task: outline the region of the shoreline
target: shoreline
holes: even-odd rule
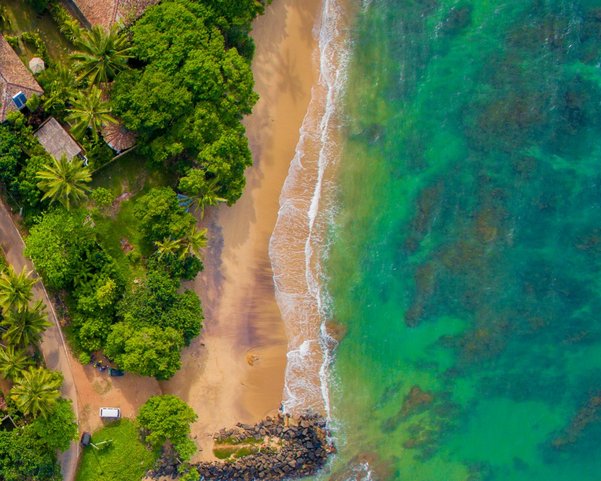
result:
[[[204,221],[209,230],[209,244],[205,256],[205,271],[185,287],[192,288],[201,296],[205,310],[204,332],[183,353],[181,370],[170,380],[160,383],[162,392],[177,395],[193,407],[200,419],[192,425],[192,435],[201,450],[192,461],[212,460],[212,434],[223,428],[233,427],[237,423],[255,423],[268,415],[276,413],[282,401],[288,350],[288,339],[275,297],[273,277],[269,255],[269,242],[277,220],[280,194],[298,143],[300,129],[310,101],[313,87],[319,79],[319,66],[316,61],[318,45],[313,30],[321,12],[321,0],[275,0],[255,22],[252,34],[257,46],[252,66],[255,77],[255,88],[260,98],[251,115],[244,120],[255,164],[247,170],[247,184],[242,198],[232,207],[222,205],[208,213]]]

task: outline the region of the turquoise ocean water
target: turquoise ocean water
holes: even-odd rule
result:
[[[324,242],[330,246],[323,267],[331,323],[343,335],[330,370],[329,404],[339,450],[326,479],[370,479],[416,481],[600,481],[601,471],[601,0],[372,0],[361,3],[347,27],[351,45],[344,98],[339,105],[342,138],[334,213]]]

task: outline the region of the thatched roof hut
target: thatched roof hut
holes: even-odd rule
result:
[[[114,150],[118,153],[123,152],[133,147],[136,142],[136,137],[135,133],[127,129],[120,123],[107,123],[102,126],[101,133],[106,143]]]
[[[64,155],[71,161],[74,157],[83,155],[83,149],[69,133],[62,126],[55,118],[51,117],[44,122],[34,134],[40,143],[48,153],[58,160]]]

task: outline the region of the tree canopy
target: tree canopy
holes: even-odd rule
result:
[[[38,271],[43,275],[46,285],[51,288],[60,289],[72,284],[77,272],[84,267],[82,260],[87,258],[86,254],[95,250],[96,242],[94,230],[86,221],[86,215],[83,211],[79,211],[70,213],[61,209],[55,209],[38,218],[38,222],[31,228],[30,233],[26,240],[26,248],[25,252],[33,261]]]
[[[190,431],[190,424],[197,420],[197,416],[193,409],[177,396],[171,395],[152,396],[140,409],[137,420],[145,435],[145,441],[154,447],[162,447],[167,441],[171,443],[182,459],[189,459],[195,450],[194,444],[189,437]]]
[[[216,195],[233,203],[241,194],[244,184],[244,170],[252,161],[247,139],[240,121],[243,115],[250,113],[258,98],[253,89],[253,78],[248,58],[243,57],[236,48],[243,37],[247,38],[251,20],[263,7],[255,1],[198,3],[187,0],[169,0],[148,9],[146,13],[132,28],[132,55],[144,66],[137,70],[129,70],[117,75],[112,92],[112,100],[115,112],[122,118],[126,126],[140,134],[141,146],[157,163],[175,159],[187,163],[189,167],[202,170],[209,180],[217,177]]]

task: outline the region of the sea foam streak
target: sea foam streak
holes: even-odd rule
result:
[[[343,27],[343,10],[337,0],[324,0],[321,18],[315,32],[319,40],[319,56],[320,76],[318,85],[313,87],[311,101],[300,131],[300,138],[281,194],[278,219],[271,238],[269,251],[273,268],[276,297],[286,327],[289,343],[283,404],[287,412],[296,413],[309,409],[329,415],[328,372],[334,340],[326,333],[320,263],[323,252],[323,243],[328,214],[323,207],[323,198],[335,188],[331,178],[339,153],[336,137],[338,128],[336,108],[344,87],[348,48]]]

